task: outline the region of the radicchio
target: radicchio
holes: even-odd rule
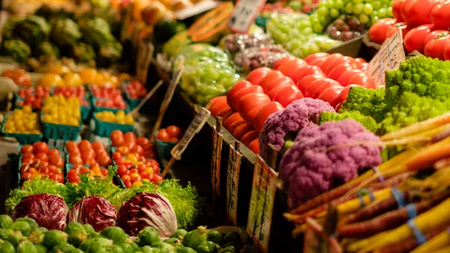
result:
[[[149,226],[159,230],[160,237],[165,238],[170,237],[177,229],[177,221],[175,212],[168,199],[157,193],[148,193],[144,192],[133,196],[130,200],[123,204],[119,211],[118,224],[125,232],[132,236],[134,236],[145,227]]]
[[[97,232],[102,231],[105,227],[115,226],[117,218],[117,211],[113,205],[110,202],[103,198],[95,196],[89,196],[91,197],[86,197],[77,202],[72,208],[69,213],[68,222],[77,222],[83,224],[90,224]]]
[[[64,201],[60,196],[43,193],[22,198],[20,202],[15,206],[13,213],[13,219],[22,218],[31,218],[35,220],[40,227],[44,227],[50,230],[56,229],[58,230],[62,230],[66,227],[66,223],[68,211],[68,207]]]

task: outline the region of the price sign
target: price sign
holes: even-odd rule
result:
[[[308,218],[306,222],[307,227],[305,231],[304,240],[304,248],[303,253],[342,253],[343,251],[339,244],[335,238],[331,237],[325,233],[323,227],[318,224],[312,219]]]
[[[247,226],[247,231],[249,234],[258,245],[261,251],[265,253],[268,252],[271,226],[273,211],[273,207],[276,190],[276,186],[278,174],[263,161],[261,157],[258,156],[258,160],[255,165],[252,186],[252,192],[250,202],[250,207]]]
[[[228,161],[227,174],[227,193],[226,198],[227,208],[227,212],[229,220],[235,225],[237,225],[237,210],[238,196],[239,178],[240,170],[242,155],[239,151],[239,142],[236,142],[235,147],[230,144],[230,149]]]
[[[171,156],[177,160],[180,160],[182,154],[185,150],[196,133],[197,133],[201,130],[211,114],[210,111],[203,107],[202,107],[189,126],[186,130],[179,142],[171,151]]]
[[[218,6],[218,2],[210,0],[205,0],[207,1],[202,1],[197,3],[192,6],[175,12],[175,16],[177,20],[183,20],[197,15],[210,10]]]
[[[213,191],[214,192],[219,196],[220,196],[220,173],[221,161],[221,157],[223,142],[223,137],[220,131],[220,129],[214,128],[213,132],[212,141],[212,148],[211,169],[211,180]]]
[[[377,54],[374,57],[369,63],[369,74],[374,81],[377,86],[385,85],[385,72],[387,71],[394,70],[399,68],[401,62],[405,61],[405,54],[403,46],[403,42],[401,29],[399,28],[391,37],[385,40]]]
[[[232,31],[238,33],[247,33],[250,27],[254,22],[258,13],[262,8],[267,0],[239,0],[236,5],[234,9],[233,13],[228,24],[228,28]]]

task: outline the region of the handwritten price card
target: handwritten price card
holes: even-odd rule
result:
[[[214,192],[218,195],[216,196],[220,196],[220,173],[221,161],[221,157],[223,142],[223,137],[221,133],[216,128],[213,130],[212,143],[212,148],[211,169],[211,180],[213,192]]]
[[[171,151],[171,156],[177,160],[180,160],[182,154],[185,150],[196,133],[197,133],[201,130],[211,114],[210,111],[203,107],[202,107],[189,126],[186,130],[179,142]]]
[[[231,143],[230,145],[230,149],[228,161],[227,174],[227,193],[226,198],[227,208],[227,212],[229,220],[235,225],[237,225],[237,214],[238,194],[239,180],[240,170],[242,155],[239,151],[239,146],[238,141],[235,148]]]
[[[268,252],[271,226],[273,211],[273,207],[276,190],[276,186],[278,174],[263,161],[261,157],[258,156],[258,160],[255,165],[253,177],[251,198],[250,201],[250,207],[247,226],[247,231],[249,234],[258,245],[261,251],[265,253]]]
[[[403,42],[401,29],[399,28],[395,33],[382,44],[380,49],[374,57],[369,63],[369,75],[374,81],[377,86],[385,85],[385,72],[387,71],[394,70],[399,68],[401,62],[405,61],[405,54],[403,46]]]
[[[228,24],[228,28],[232,31],[238,33],[247,33],[250,27],[255,21],[257,15],[264,5],[266,1],[264,0],[239,0],[236,5],[234,9],[233,13]]]

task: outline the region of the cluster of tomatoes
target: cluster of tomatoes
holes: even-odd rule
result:
[[[74,98],[79,98],[81,107],[82,106],[87,106],[89,105],[86,99],[84,98],[86,97],[85,88],[82,86],[78,86],[80,87],[55,87],[54,92],[53,90],[54,95],[60,95],[66,97],[64,98],[76,97]]]
[[[69,156],[68,161],[69,164],[80,165],[88,165],[92,168],[99,166],[107,166],[112,164],[111,158],[109,156],[104,145],[99,142],[95,142],[91,143],[87,140],[82,140],[78,144],[74,141],[68,141],[65,145],[65,149]]]
[[[2,73],[2,76],[5,77],[12,79],[17,85],[22,86],[31,86],[32,83],[31,78],[28,72],[23,69],[18,68],[14,68],[6,71]]]
[[[163,181],[163,178],[159,174],[160,171],[158,162],[153,159],[142,161],[138,161],[132,162],[128,159],[130,155],[128,155],[127,158],[124,158],[126,164],[117,165],[117,172],[121,178],[124,183],[125,187],[130,188],[133,186],[140,186],[142,182],[147,182],[158,183]]]
[[[77,183],[81,182],[80,174],[81,175],[85,175],[88,177],[98,177],[102,179],[104,179],[108,177],[108,173],[109,173],[108,169],[95,165],[89,168],[89,167],[78,164],[75,164],[69,171],[67,175],[67,178],[68,182],[73,183]]]
[[[143,158],[140,160],[144,160],[148,158],[155,158],[154,147],[150,142],[148,138],[142,137],[137,138],[133,132],[128,132],[124,134],[121,130],[114,130],[110,135],[110,139],[113,147],[115,147],[115,151],[119,153],[123,156],[126,156],[130,154],[134,154],[138,158]],[[116,162],[116,164],[120,164],[120,159],[114,159],[114,155],[113,158]]]
[[[127,107],[123,97],[122,94],[121,90],[111,87],[103,87],[91,86],[91,90],[92,94],[97,100],[95,105],[98,107],[113,108],[120,109],[124,109]]]
[[[145,87],[140,81],[134,80],[129,84],[125,85],[125,88],[128,93],[129,98],[136,99],[141,99],[145,97],[147,93],[147,91]]]
[[[48,178],[64,184],[64,178],[63,174],[64,160],[61,156],[60,150],[56,149],[50,149],[48,145],[44,142],[37,142],[32,145],[26,145],[22,146],[21,151],[21,166],[20,170],[21,176],[21,181],[26,181],[32,179]]]
[[[166,128],[162,128],[159,130],[156,138],[161,141],[174,142],[178,142],[183,132],[181,128],[177,126],[171,125]]]
[[[41,109],[43,105],[42,100],[46,97],[50,95],[50,88],[46,87],[38,86],[34,87],[30,87],[21,89],[18,92],[18,97],[24,100],[21,100],[17,101],[17,105],[22,107],[25,106],[30,106],[35,109]]]

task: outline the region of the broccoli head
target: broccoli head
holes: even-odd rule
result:
[[[327,122],[319,126],[314,125],[301,129],[297,136],[294,144],[283,156],[279,167],[280,173],[280,177],[283,181],[288,183],[288,201],[291,209],[317,196],[357,177],[358,175],[358,170],[372,166],[376,166],[382,162],[380,154],[382,148],[371,143],[381,141],[376,135],[368,131],[359,123],[351,119],[346,119],[338,122]],[[360,144],[365,141],[369,144]]]
[[[372,117],[363,115],[358,111],[346,111],[342,113],[326,112],[326,111],[321,113],[318,124],[321,125],[326,122],[331,121],[340,121],[346,119],[352,119],[360,123],[368,130],[375,133],[376,132],[378,127],[377,123]]]
[[[281,151],[285,144],[285,140],[290,138],[295,139],[299,130],[301,129],[317,123],[319,119],[320,114],[324,111],[334,112],[334,108],[330,104],[319,99],[303,98],[293,102],[284,109],[270,115],[264,124],[264,127],[259,136],[260,150],[260,156],[265,157],[268,145],[271,144],[276,148],[278,152]]]
[[[10,39],[12,40],[7,40],[3,41],[2,46],[2,55],[11,57],[12,58],[16,61],[18,62],[22,62],[26,60],[30,55],[31,54],[31,50],[29,46],[24,42],[22,40],[16,39]]]
[[[381,88],[377,89],[369,89],[362,87],[351,87],[348,94],[346,101],[344,102],[338,112],[359,111],[363,115],[372,117],[376,122],[380,122],[384,117],[386,104],[384,99],[385,95],[385,89]]]

